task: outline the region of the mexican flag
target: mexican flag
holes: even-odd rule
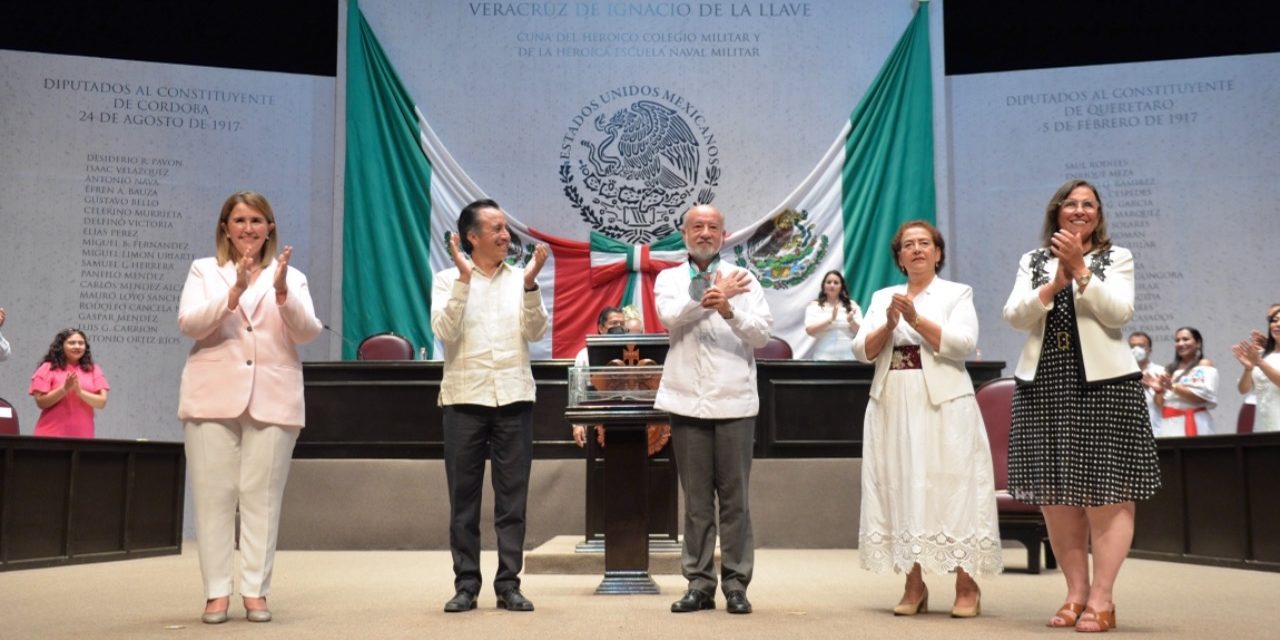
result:
[[[354,359],[357,345],[366,336],[391,331],[407,337],[416,347],[431,350],[430,307],[433,266],[431,261],[432,165],[419,144],[421,115],[393,69],[354,0],[349,2],[343,250],[343,359]]]
[[[752,270],[763,284],[774,320],[774,334],[790,343],[797,358],[807,356],[814,341],[803,331],[804,307],[820,294],[822,275],[833,269],[843,272],[852,299],[865,309],[875,290],[904,281],[890,248],[891,240],[901,223],[919,218],[936,225],[928,3],[921,2],[913,19],[833,143],[807,178],[777,207],[752,226],[732,234],[721,257]]]
[[[762,283],[775,320],[774,334],[791,344],[796,357],[806,357],[813,344],[803,329],[804,307],[819,294],[823,273],[833,269],[844,272],[852,297],[865,306],[876,289],[903,281],[891,255],[890,240],[901,222],[913,219],[935,220],[931,80],[927,2],[922,2],[908,27],[836,139],[806,179],[776,207],[727,238],[721,259],[752,271]],[[431,273],[453,266],[445,248],[462,206],[486,195],[448,152],[406,90],[353,0],[349,5],[346,170],[343,261],[344,357],[353,358],[355,345],[365,336],[384,331],[400,332],[437,359],[443,355],[430,332]],[[507,211],[513,238],[509,261],[520,266],[528,260],[536,243],[548,243],[552,255],[538,276],[553,324],[547,338],[530,348],[534,358],[572,358],[595,328],[595,317],[603,306],[636,305],[648,331],[662,331],[652,304],[652,286],[659,270],[685,263],[684,245],[677,233],[645,245],[630,244],[584,228],[583,239],[558,238],[530,227]]]

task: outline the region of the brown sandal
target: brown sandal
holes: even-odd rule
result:
[[[1084,612],[1076,622],[1075,631],[1080,632],[1090,633],[1097,632],[1105,632],[1117,627],[1115,608],[1113,604],[1109,611],[1097,612],[1091,608],[1086,608]],[[1097,625],[1097,629],[1091,628],[1083,628],[1079,625],[1089,623],[1093,623]],[[1086,618],[1086,616],[1092,616],[1092,618]]]
[[[1085,604],[1079,603],[1066,602],[1062,606],[1048,622],[1046,626],[1056,628],[1063,628],[1074,627],[1081,614],[1086,608]],[[1066,622],[1060,624],[1056,623],[1055,620],[1062,620]]]

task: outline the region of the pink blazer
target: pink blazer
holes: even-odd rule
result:
[[[296,346],[316,339],[324,327],[315,315],[305,275],[290,266],[286,276],[288,295],[283,305],[276,305],[273,284],[277,263],[273,260],[244,294],[234,312],[227,309],[228,294],[235,281],[235,266],[231,261],[219,268],[214,258],[203,258],[193,262],[180,299],[178,322],[181,333],[195,340],[182,373],[178,417],[185,421],[237,418],[247,411],[252,418],[271,425],[301,428],[304,422],[303,377]]]

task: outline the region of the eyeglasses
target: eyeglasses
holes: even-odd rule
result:
[[[1095,212],[1099,205],[1095,202],[1087,200],[1083,201],[1067,200],[1060,202],[1062,210],[1071,211],[1076,211],[1082,209],[1087,212]]]

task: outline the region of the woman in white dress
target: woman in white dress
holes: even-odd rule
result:
[[[1256,409],[1253,428],[1253,432],[1280,431],[1280,353],[1276,352],[1277,341],[1280,337],[1280,312],[1276,312],[1268,317],[1268,333],[1260,349],[1255,339],[1247,339],[1232,347],[1233,353],[1244,368],[1238,383],[1238,391],[1243,394],[1254,394],[1256,401]]]
[[[862,566],[877,573],[892,570],[907,573],[903,598],[893,611],[898,616],[928,611],[928,592],[921,573],[956,573],[956,597],[951,616],[972,618],[980,613],[980,592],[973,576],[1000,573],[1002,566],[991,455],[985,429],[964,360],[976,349],[978,323],[970,287],[935,277],[944,262],[944,240],[935,228],[926,221],[909,221],[899,228],[891,244],[899,269],[908,276],[908,283],[876,291],[852,347],[856,359],[876,364],[865,418],[859,546]]]
[[[862,319],[861,308],[848,296],[844,278],[839,270],[831,270],[824,275],[822,289],[815,300],[807,304],[805,316],[805,331],[816,339],[812,359],[824,361],[852,359],[852,339],[857,332]]]
[[[1181,327],[1175,333],[1175,360],[1166,366],[1166,373],[1161,376],[1161,393],[1156,396],[1157,404],[1161,407],[1163,419],[1157,437],[1168,437],[1210,435],[1214,433],[1213,419],[1210,411],[1216,407],[1219,374],[1212,362],[1203,356],[1203,340],[1200,332],[1192,327]]]

